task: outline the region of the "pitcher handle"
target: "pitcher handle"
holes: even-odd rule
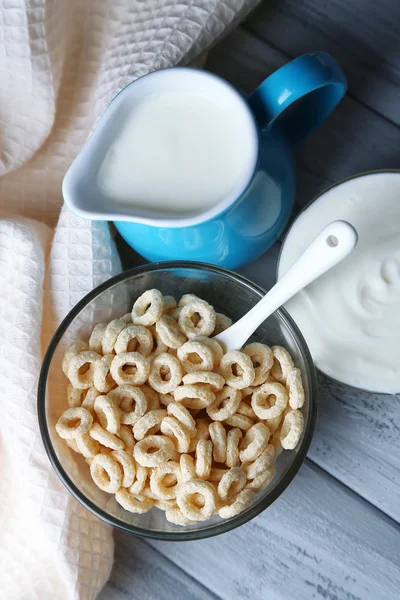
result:
[[[249,103],[263,132],[268,131],[277,119],[289,142],[295,147],[302,143],[327,117],[343,97],[346,91],[347,81],[345,76],[335,59],[327,53],[322,51],[316,51],[297,58],[282,67],[267,78],[248,98]]]

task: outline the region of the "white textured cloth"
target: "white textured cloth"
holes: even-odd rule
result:
[[[84,142],[91,127],[112,97],[130,81],[150,71],[187,61],[195,57],[256,4],[258,0],[0,0],[0,404],[0,561],[1,597],[15,600],[81,598],[94,598],[108,578],[113,560],[112,530],[79,505],[65,489],[50,466],[39,436],[36,411],[36,391],[43,349],[58,322],[81,297],[121,268],[107,225],[78,219],[61,206],[61,181],[68,167]]]

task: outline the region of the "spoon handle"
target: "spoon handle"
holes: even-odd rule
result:
[[[227,351],[241,348],[261,323],[277,309],[310,283],[344,259],[355,248],[358,237],[354,228],[348,223],[344,221],[336,221],[329,224],[317,237],[286,273],[256,305],[242,318],[215,338],[225,346]]]

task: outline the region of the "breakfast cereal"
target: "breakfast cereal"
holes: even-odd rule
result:
[[[89,465],[92,480],[104,492],[115,495],[116,501],[127,511],[142,514],[154,507],[164,510],[167,521],[184,527],[216,515],[229,519],[250,507],[255,495],[270,484],[275,474],[274,464],[281,451],[294,449],[300,441],[304,426],[303,414],[304,394],[300,370],[294,366],[291,356],[284,348],[252,342],[241,350],[225,353],[214,336],[231,325],[232,321],[194,294],[186,294],[178,301],[154,289],[143,293],[135,302],[131,313],[107,323],[100,323],[94,327],[88,342],[77,340],[67,348],[61,367],[69,380],[66,394],[68,407],[57,422],[56,431],[75,452],[81,454]]]

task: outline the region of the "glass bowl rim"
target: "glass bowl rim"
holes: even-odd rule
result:
[[[298,219],[313,203],[317,201],[328,192],[341,185],[355,179],[360,179],[370,175],[389,174],[400,175],[400,169],[376,169],[374,170],[370,170],[349,176],[331,184],[325,189],[317,194],[302,207],[287,229],[284,236],[280,247],[275,271],[276,279],[278,280],[279,267],[283,251],[284,246],[290,233],[297,222]],[[355,391],[378,395],[387,396],[397,395],[400,391],[394,394],[387,392],[375,391],[362,388],[342,381],[327,373],[319,366],[314,363],[315,369],[327,378],[337,384],[343,385]]]
[[[40,432],[45,449],[51,464],[62,483],[77,501],[93,514],[108,524],[126,532],[146,538],[168,541],[188,541],[213,537],[232,530],[241,525],[246,523],[261,513],[279,497],[291,482],[304,461],[312,440],[316,422],[318,399],[318,391],[315,367],[308,347],[297,325],[288,313],[282,308],[275,312],[294,336],[300,347],[304,357],[310,387],[309,394],[309,413],[301,445],[292,463],[282,479],[270,493],[251,508],[230,519],[222,520],[219,524],[207,529],[176,531],[178,532],[154,531],[125,523],[98,507],[81,492],[71,480],[60,463],[51,441],[47,424],[45,405],[47,379],[52,359],[60,340],[72,322],[85,307],[97,297],[115,285],[123,282],[135,276],[154,271],[177,269],[181,268],[212,272],[238,282],[254,292],[265,295],[266,291],[243,276],[223,268],[206,263],[187,261],[163,261],[139,266],[122,272],[99,285],[86,295],[72,308],[59,325],[51,340],[44,357],[38,382],[37,403],[38,419]]]

